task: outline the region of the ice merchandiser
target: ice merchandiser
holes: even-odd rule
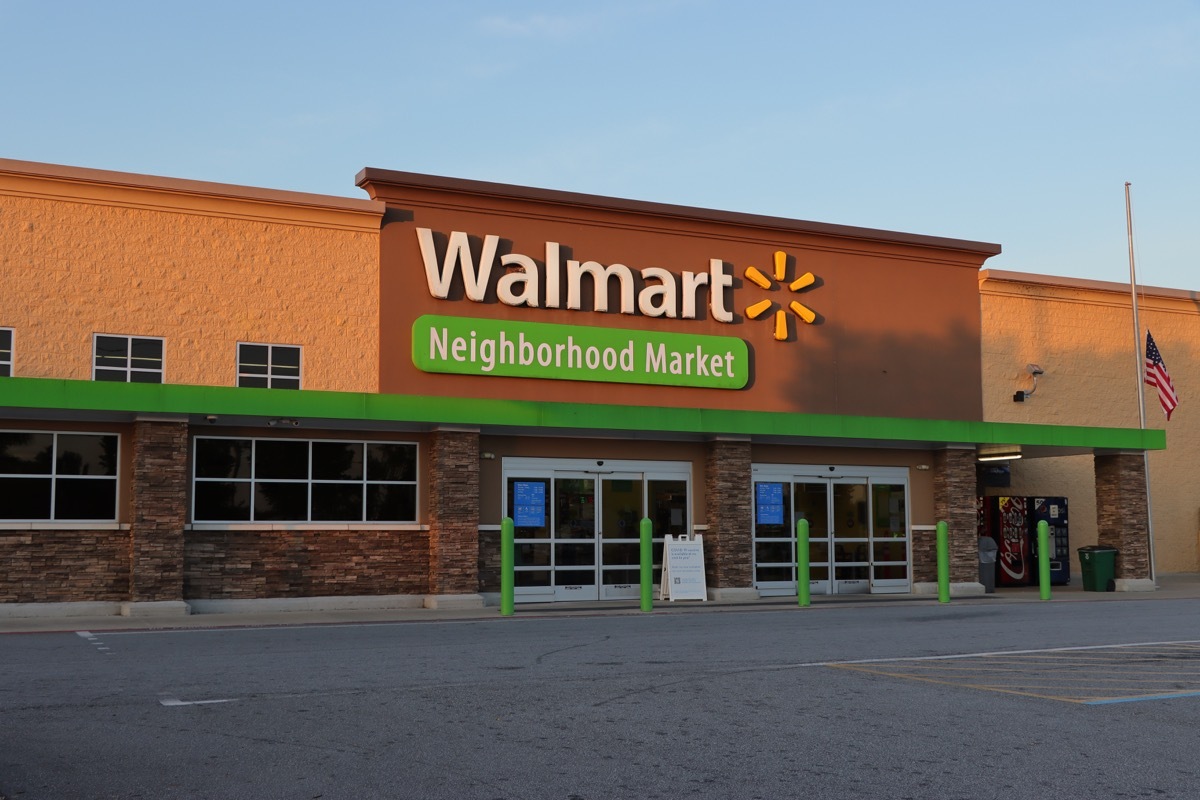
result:
[[[1064,497],[1028,498],[1030,532],[1035,568],[1035,576],[1032,582],[1036,583],[1037,527],[1042,520],[1048,523],[1050,566],[1050,581],[1052,585],[1068,585],[1070,578],[1070,558],[1067,501]]]

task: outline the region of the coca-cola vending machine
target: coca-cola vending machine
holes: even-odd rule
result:
[[[996,577],[996,586],[1022,586],[1036,584],[1037,579],[1030,533],[1029,499],[1024,497],[984,497],[980,499],[979,536],[988,536],[995,540],[998,546]]]

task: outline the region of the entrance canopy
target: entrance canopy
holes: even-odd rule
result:
[[[824,446],[915,449],[976,448],[980,456],[1031,458],[1166,449],[1166,431],[1117,428],[764,412],[720,409],[694,409],[314,391],[301,391],[164,384],[134,384],[35,378],[5,378],[0,387],[0,415],[10,419],[72,419],[96,421],[128,421],[145,414],[185,417],[193,424],[292,426],[311,429],[354,429],[427,430],[448,426],[467,426],[488,433],[548,433],[564,436],[699,440],[722,436],[744,437],[754,442]]]

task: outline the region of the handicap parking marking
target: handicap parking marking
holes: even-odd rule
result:
[[[879,659],[824,663],[827,667],[903,679],[1087,705],[1106,705],[1129,702],[1200,697],[1200,641],[1181,641],[1109,645],[893,659]]]

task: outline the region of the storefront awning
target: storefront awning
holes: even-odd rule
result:
[[[427,430],[449,426],[477,428],[481,433],[696,440],[735,435],[757,442],[819,446],[931,449],[972,446],[980,452],[1029,458],[1085,454],[1097,452],[1161,450],[1166,448],[1165,430],[1047,425],[996,422],[756,412],[718,409],[696,409],[315,391],[302,391],[165,384],[135,384],[35,378],[0,378],[0,416],[10,419],[124,421],[148,415],[186,417],[194,424],[230,426],[293,426],[316,430]]]

